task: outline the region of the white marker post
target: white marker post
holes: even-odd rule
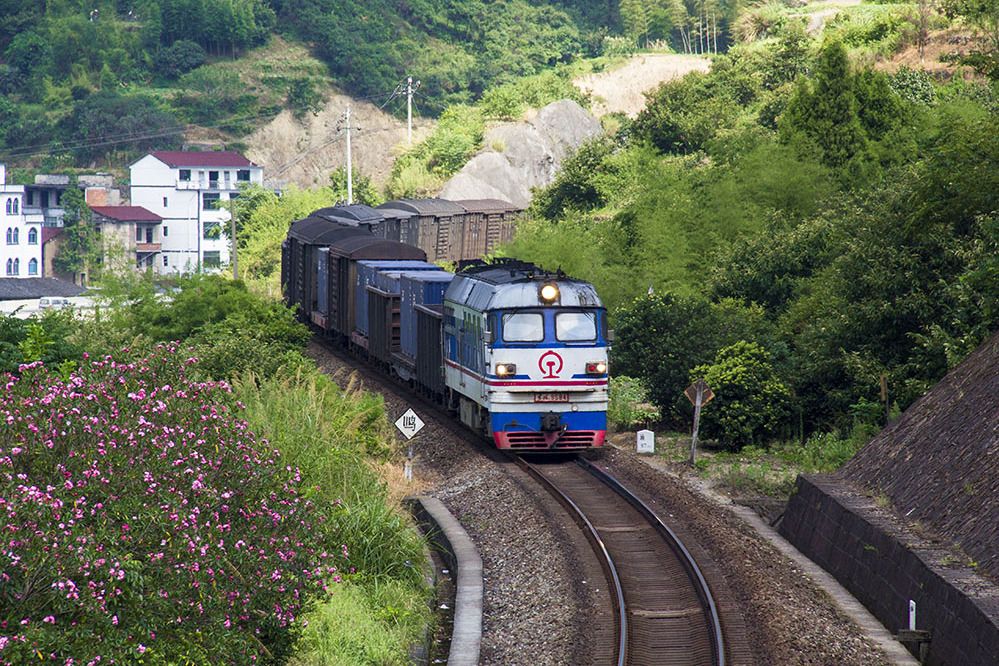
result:
[[[655,453],[655,435],[653,431],[649,430],[642,430],[637,432],[637,453]]]

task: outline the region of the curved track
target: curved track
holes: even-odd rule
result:
[[[716,605],[704,578],[690,554],[672,531],[640,500],[609,475],[582,459],[553,461],[549,459],[532,462],[520,458],[518,462],[529,474],[541,482],[572,514],[588,536],[602,562],[614,600],[617,619],[615,661],[619,666],[651,664],[725,666],[726,651]]]

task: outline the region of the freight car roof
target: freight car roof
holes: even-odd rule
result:
[[[345,235],[364,235],[371,236],[370,231],[335,223],[323,218],[310,215],[311,216],[292,222],[288,236],[307,244],[326,244],[330,239],[341,237]]]
[[[467,200],[458,200],[454,202],[466,209],[467,212],[474,213],[501,213],[518,212],[523,209],[509,202],[497,199],[469,199]]]
[[[432,199],[404,199],[389,201],[377,208],[382,209],[396,209],[424,216],[445,216],[462,214],[466,212],[465,208],[451,201],[436,198]]]
[[[384,218],[380,212],[369,206],[361,204],[352,204],[323,208],[312,213],[313,216],[320,216],[333,222],[346,224],[354,226],[361,224],[367,224],[381,222]]]
[[[360,234],[346,237],[329,244],[331,253],[350,259],[385,259],[426,260],[426,253],[417,247],[389,240],[382,239],[365,232]]]

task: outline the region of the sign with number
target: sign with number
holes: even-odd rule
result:
[[[424,427],[424,423],[414,411],[410,408],[394,423],[407,440],[412,438]]]

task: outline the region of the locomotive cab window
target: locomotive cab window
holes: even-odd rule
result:
[[[503,314],[502,325],[503,341],[508,342],[539,342],[544,340],[544,334],[543,317],[541,313],[528,313],[521,312],[515,313]]]
[[[595,341],[597,335],[597,317],[595,312],[561,312],[556,315],[556,336],[559,341],[570,342]]]

